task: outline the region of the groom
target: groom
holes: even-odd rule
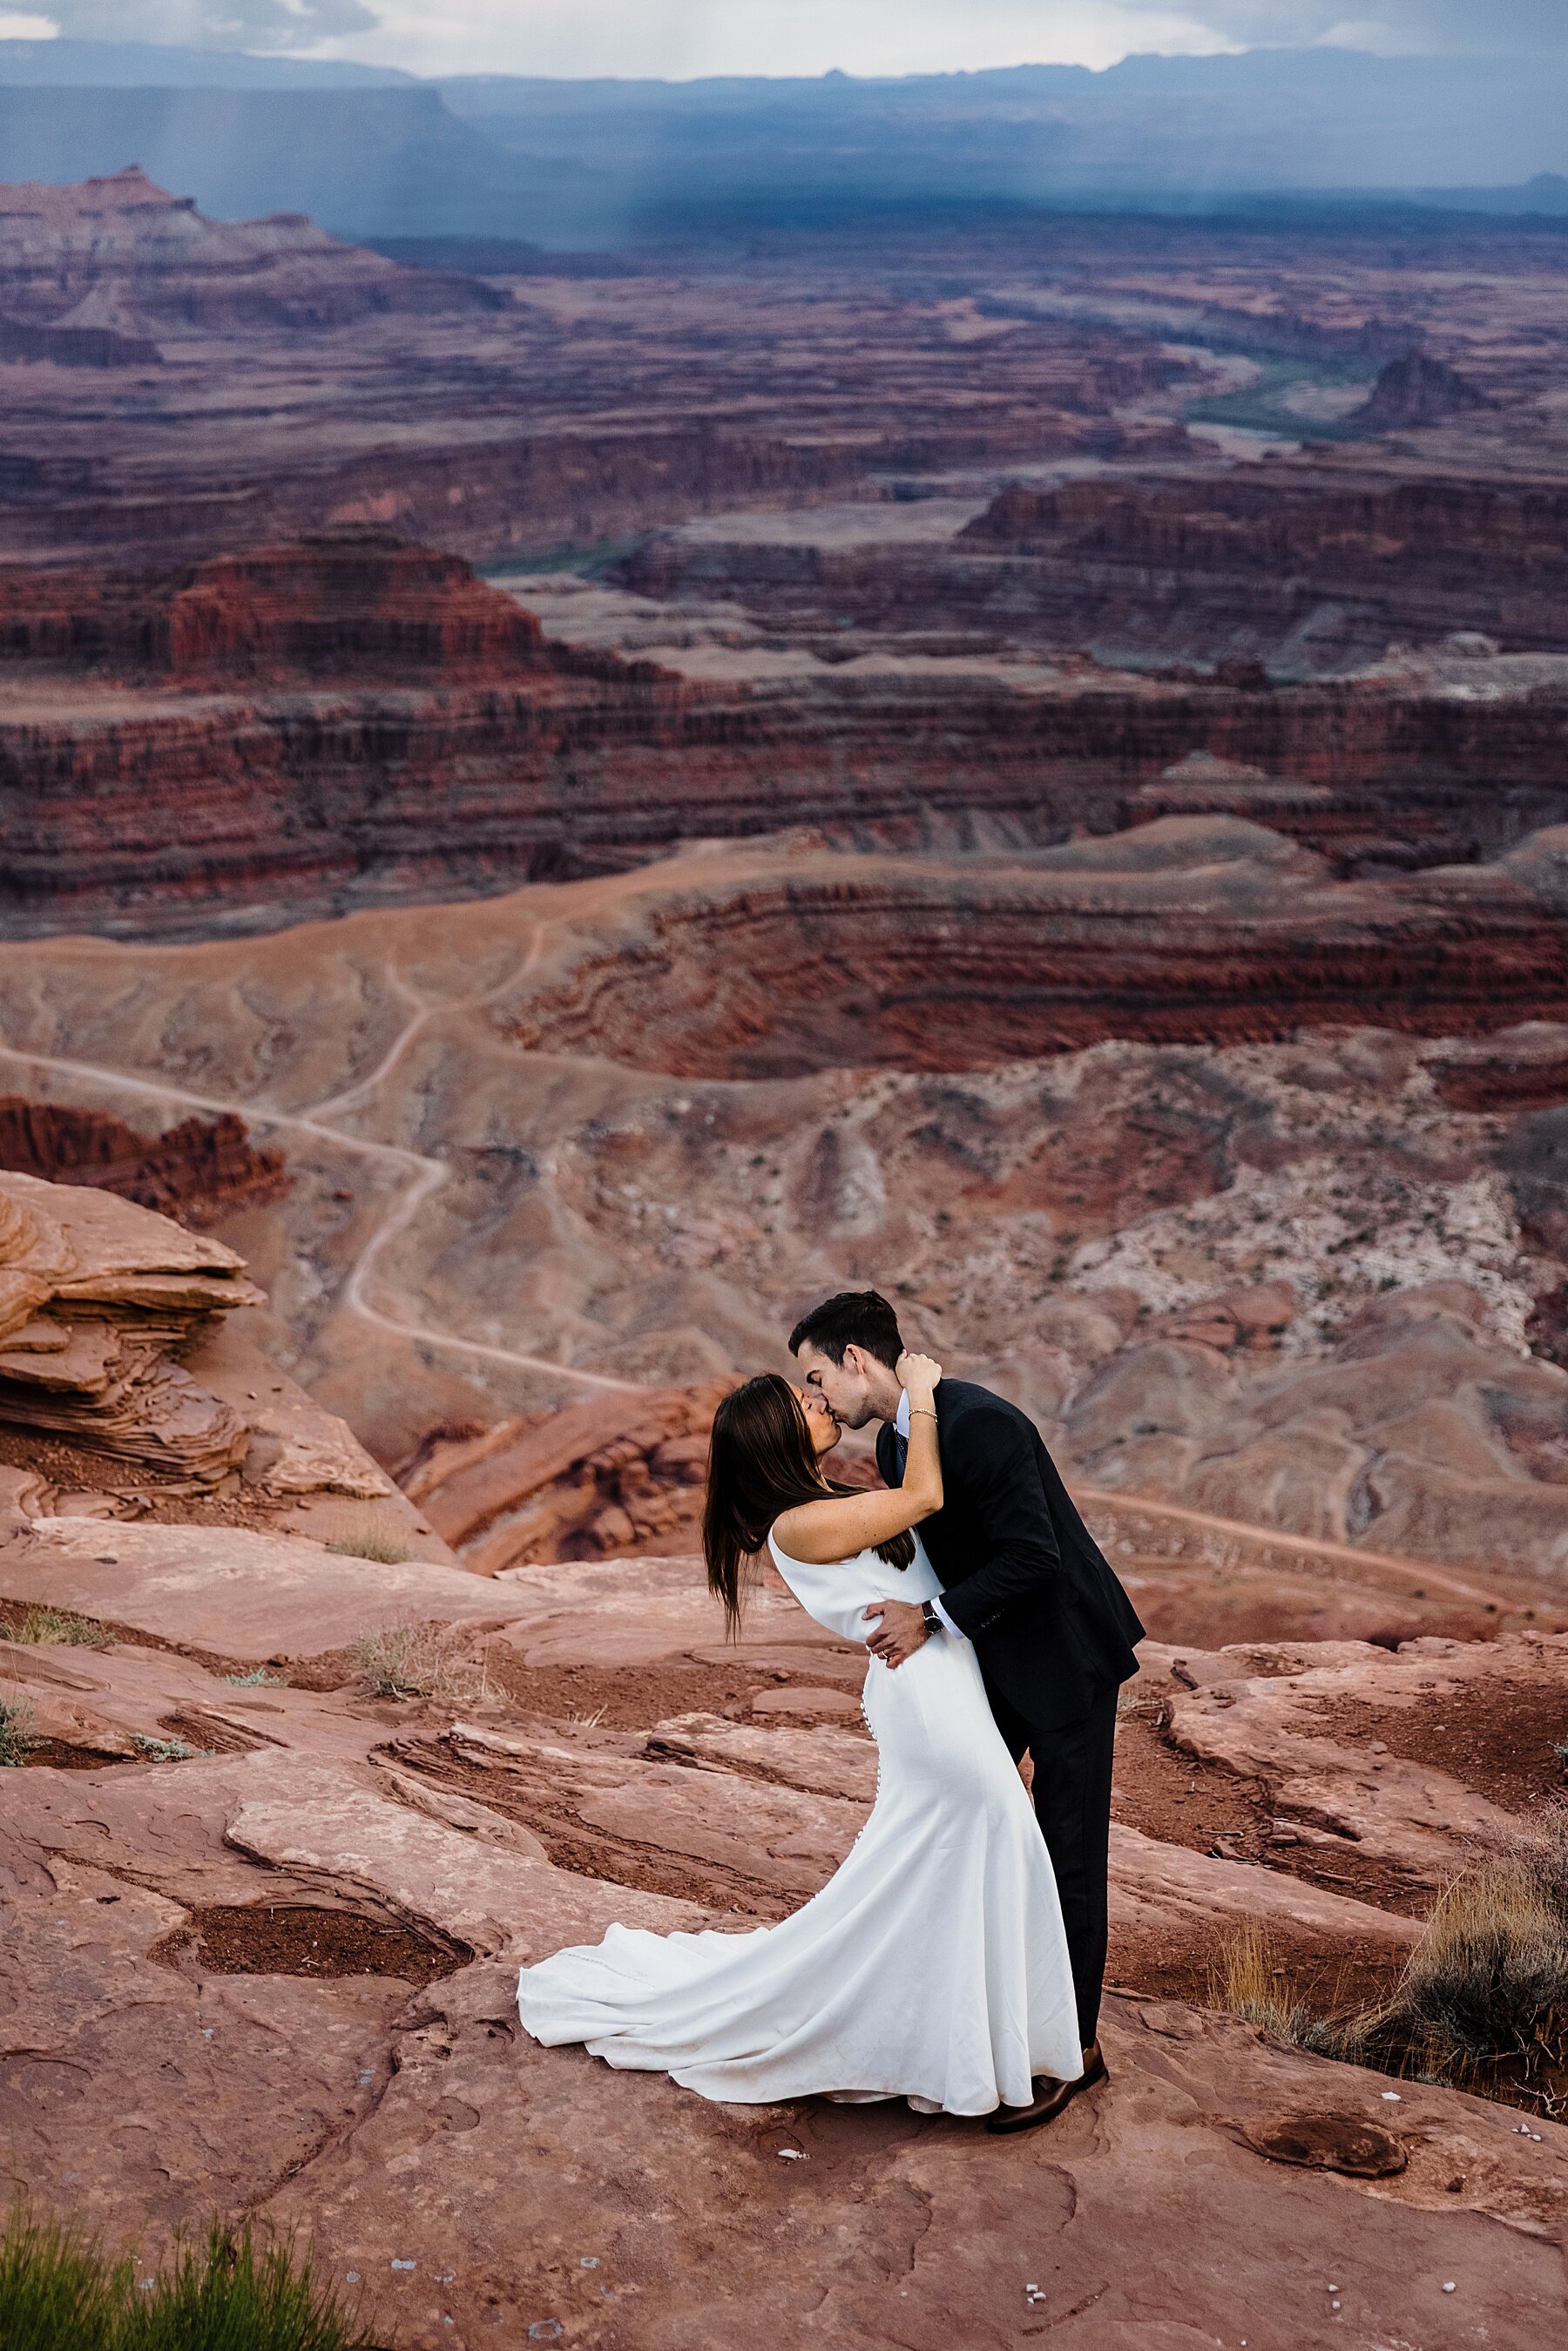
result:
[[[1015,1760],[1032,1754],[1034,1808],[1055,1872],[1076,1995],[1085,2071],[1077,2082],[1037,2079],[1033,2104],[994,2116],[988,2128],[1006,2133],[1046,2124],[1105,2071],[1095,2034],[1107,1946],[1107,1867],[1117,1687],[1138,1669],[1133,1648],[1145,1632],[1124,1591],[1079,1515],[1031,1420],[1004,1399],[972,1383],[942,1379],[935,1396],[946,1501],[917,1531],[943,1590],[940,1601],[880,1603],[869,1646],[894,1668],[931,1637],[972,1641],[996,1720]],[[908,1437],[908,1404],[894,1369],[904,1348],[894,1309],[875,1290],[837,1294],[799,1322],[788,1342],[807,1384],[819,1390],[841,1425],[856,1428],[878,1419],[877,1463],[888,1486],[901,1485]]]

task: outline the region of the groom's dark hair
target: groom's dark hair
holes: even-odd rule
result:
[[[788,1339],[790,1353],[798,1354],[801,1345],[808,1343],[835,1364],[841,1365],[847,1347],[854,1344],[891,1370],[895,1368],[904,1347],[895,1310],[881,1293],[869,1290],[837,1294],[814,1308],[798,1322]]]

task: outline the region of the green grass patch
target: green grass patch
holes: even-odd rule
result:
[[[38,2217],[18,2203],[10,2209],[0,2247],[0,2341],[7,2351],[377,2351],[355,2311],[290,2242],[256,2241],[248,2225],[236,2231],[214,2222],[200,2244],[177,2244],[170,2257],[149,2273],[132,2258],[111,2259],[73,2223]]]

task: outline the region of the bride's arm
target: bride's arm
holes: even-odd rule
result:
[[[774,1531],[781,1548],[793,1557],[810,1563],[832,1563],[878,1545],[915,1525],[943,1507],[943,1486],[933,1394],[942,1368],[928,1356],[906,1353],[900,1358],[896,1372],[910,1399],[910,1432],[904,1481],[899,1489],[832,1497],[797,1506],[780,1516]]]

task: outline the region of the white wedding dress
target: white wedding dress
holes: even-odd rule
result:
[[[974,2116],[1030,2102],[1033,2075],[1076,2079],[1082,2070],[1071,1978],[1052,1867],[1026,1792],[992,1717],[971,1645],[944,1632],[893,1670],[870,1656],[862,1705],[880,1753],[876,1802],[855,1845],[826,1886],[786,1920],[748,1932],[656,1933],[613,1925],[598,1946],[568,1948],[520,1973],[517,2001],[523,2028],[549,2046],[579,2042],[617,2068],[665,2071],[678,2083],[715,2101],[756,2104],[822,2095],[853,2102],[904,2095],[917,2110]],[[804,1608],[835,1635],[863,1643],[870,1629],[861,1611],[879,1599],[925,1600],[941,1589],[922,1548],[904,1573],[869,1552],[828,1566],[795,1562],[769,1540],[776,1564]]]

